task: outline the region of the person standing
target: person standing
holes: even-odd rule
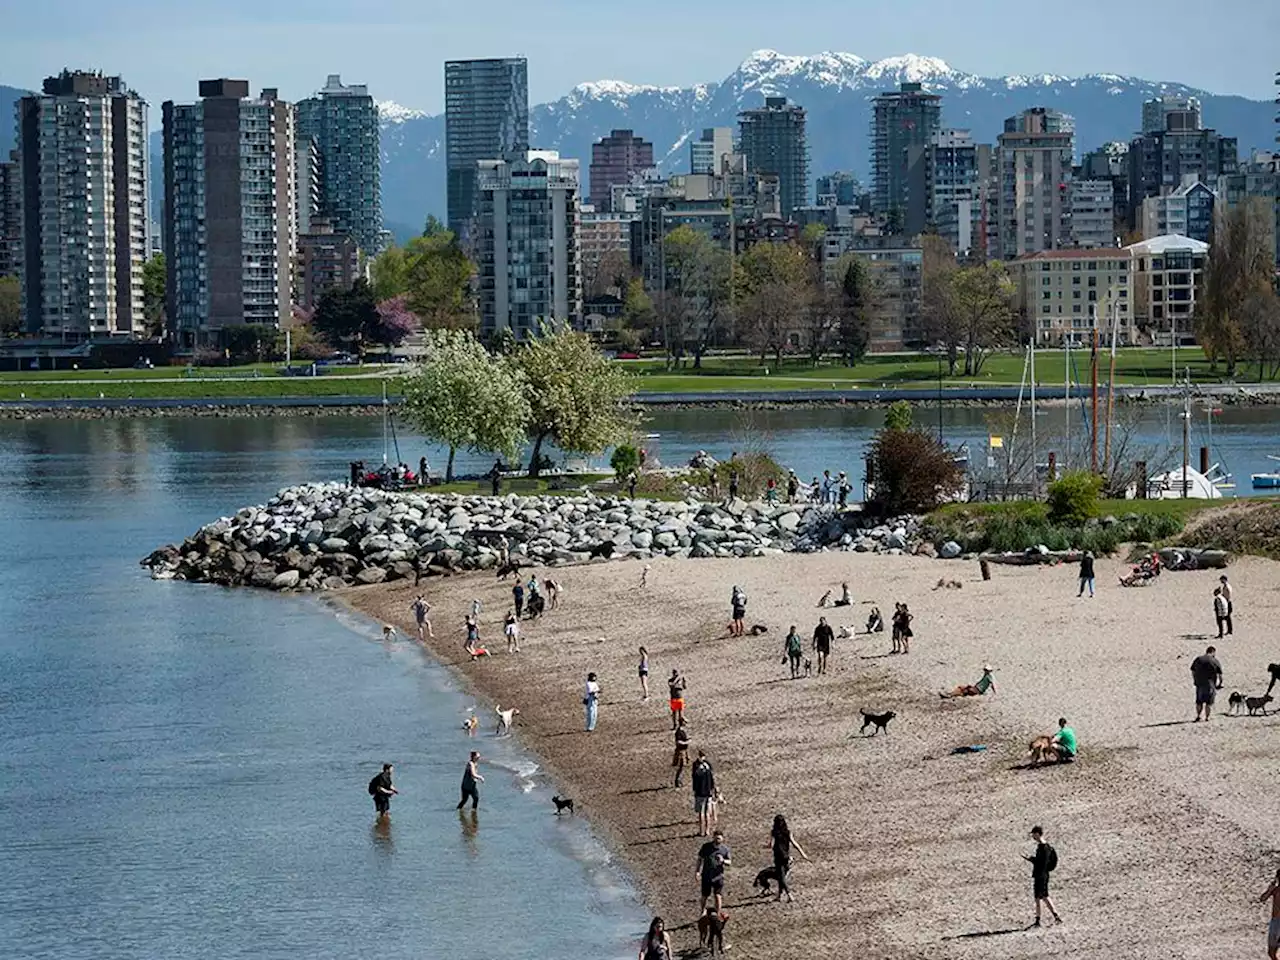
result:
[[[384,763],[380,772],[372,778],[367,789],[373,798],[378,821],[389,818],[389,808],[391,796],[398,794],[398,790],[392,785],[393,765],[389,763]]]
[[[745,593],[738,585],[734,585],[731,595],[731,613],[730,636],[739,637],[743,636],[745,632],[745,611],[747,600]]]
[[[428,459],[424,456],[420,457],[419,466],[418,479],[419,485],[424,486],[428,485]]]
[[[627,480],[629,498],[633,500],[635,499],[635,492],[638,479],[637,473],[634,470],[629,473]]]
[[[819,623],[813,632],[812,647],[817,652],[817,673],[822,676],[825,672],[828,659],[835,633],[824,617],[820,617]]]
[[[791,852],[793,848],[807,861],[811,860],[791,831],[784,816],[779,812],[774,818],[767,847],[772,850],[773,864],[777,877],[779,889],[775,900],[780,901],[785,892],[789,903],[794,901],[788,883],[788,875],[792,859]]]
[[[546,595],[548,608],[552,610],[557,609],[561,590],[561,586],[559,582],[549,577],[544,579],[544,587]]]
[[[790,667],[791,679],[796,679],[800,677],[800,670],[802,655],[802,642],[797,632],[796,625],[792,624],[785,641],[785,662],[789,661]]]
[[[700,749],[691,768],[691,782],[694,799],[694,807],[699,819],[699,831],[701,836],[708,836],[712,828],[711,821],[713,813],[712,807],[715,794],[715,780],[712,766],[706,757],[704,751]]]
[[[1219,577],[1222,593],[1227,603],[1227,614],[1229,618],[1233,616],[1234,611],[1233,596],[1233,589],[1228,578],[1225,574]],[[1231,633],[1230,628],[1227,633]]]
[[[668,681],[669,691],[669,706],[671,714],[672,730],[676,729],[680,721],[683,720],[684,694],[687,686],[685,678],[680,675],[677,669],[673,669],[672,674]]]
[[[587,732],[593,732],[596,727],[598,716],[598,708],[600,693],[600,686],[597,680],[597,675],[593,672],[589,672],[585,683],[583,703],[585,710],[585,728]]]
[[[825,504],[834,502],[834,482],[829,470],[824,470],[820,493],[821,503]]]
[[[1271,914],[1268,926],[1267,947],[1269,960],[1280,960],[1277,955],[1280,950],[1280,870],[1277,870],[1275,877],[1265,891],[1259,898],[1259,902],[1266,902],[1269,898],[1271,902]]]
[[[790,470],[788,475],[787,482],[787,500],[789,504],[795,504],[799,489],[799,483],[798,478],[794,470]]]
[[[1196,713],[1195,722],[1199,722],[1202,718],[1206,721],[1210,720],[1211,709],[1216,697],[1216,691],[1222,687],[1222,668],[1216,656],[1216,648],[1212,645],[1206,648],[1205,653],[1195,658],[1190,665],[1196,692]]]
[[[730,501],[737,500],[739,488],[739,476],[737,470],[731,468],[729,475],[729,483],[728,488]]]
[[[519,622],[513,608],[509,610],[504,623],[504,632],[506,639],[508,653],[519,653]]]
[[[1082,597],[1087,586],[1091,599],[1094,595],[1094,583],[1095,579],[1094,564],[1094,554],[1090,551],[1086,551],[1081,558],[1079,572],[1079,586],[1078,597]]]
[[[517,580],[512,589],[514,608],[517,618],[522,617],[525,598],[525,591],[524,586]]]
[[[843,509],[847,506],[848,497],[852,489],[852,487],[845,472],[840,471],[838,481],[838,506]]]
[[[654,917],[642,942],[638,956],[638,960],[674,960],[669,934],[666,932],[663,917]]]
[[[502,463],[500,459],[495,461],[495,463],[490,472],[489,476],[491,481],[492,493],[493,498],[500,496],[502,473]]]
[[[1214,589],[1213,599],[1214,613],[1218,631],[1217,638],[1221,639],[1226,635],[1230,635],[1232,631],[1232,622],[1230,612],[1230,604],[1221,587]]]
[[[674,787],[679,788],[682,784],[683,774],[688,762],[688,752],[690,739],[685,722],[682,718],[678,723],[674,736],[674,751],[672,765],[675,771],[674,778]]]
[[[479,802],[478,783],[484,783],[484,777],[479,774],[477,765],[480,758],[479,751],[471,751],[463,775],[461,783],[461,798],[456,810],[462,810],[469,798],[474,812],[477,808]]]
[[[899,651],[903,654],[909,653],[909,645],[913,635],[911,624],[913,618],[906,603],[901,603],[895,616],[897,623],[898,645]]]
[[[431,607],[423,594],[418,594],[411,606],[416,622],[419,643],[424,642],[426,637],[435,638],[428,617]]]
[[[707,900],[714,896],[714,903],[717,913],[722,912],[725,868],[731,864],[731,851],[724,841],[723,831],[716,830],[712,838],[701,846],[698,853],[698,864],[694,875],[699,878],[701,895],[699,914],[705,913]]]
[[[1032,856],[1023,856],[1032,865],[1033,893],[1035,900],[1035,915],[1034,926],[1041,926],[1041,910],[1042,904],[1048,909],[1055,922],[1061,923],[1062,919],[1054,907],[1049,894],[1049,882],[1051,873],[1056,869],[1058,859],[1056,851],[1044,838],[1043,829],[1039,825],[1032,827],[1031,836],[1037,845]]]
[[[639,658],[638,671],[639,679],[642,690],[642,701],[648,701],[649,697],[648,679],[649,673],[649,660],[647,649],[643,646],[639,646]]]

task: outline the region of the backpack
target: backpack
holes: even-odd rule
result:
[[[368,793],[372,796],[376,796],[378,792],[379,780],[381,775],[379,774],[372,778],[368,785]]]
[[[1046,867],[1048,872],[1054,872],[1058,863],[1058,857],[1055,849],[1050,845],[1046,844],[1047,848]]]

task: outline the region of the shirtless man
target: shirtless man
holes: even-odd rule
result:
[[[1280,870],[1277,870],[1276,876],[1259,899],[1259,903],[1271,899],[1271,914],[1268,927],[1268,957],[1272,960],[1280,960],[1277,955],[1280,950]]]
[[[432,629],[428,616],[431,606],[423,594],[418,594],[410,606],[416,621],[419,642],[424,642],[426,637],[435,638]]]

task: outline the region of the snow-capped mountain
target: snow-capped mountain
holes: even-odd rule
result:
[[[582,160],[585,177],[592,143],[614,128],[629,128],[652,142],[664,170],[686,169],[689,143],[706,126],[736,126],[740,110],[761,105],[765,96],[785,96],[807,109],[812,175],[843,168],[867,176],[871,97],[902,82],[919,82],[928,90],[942,95],[943,125],[970,129],[979,142],[995,142],[1005,118],[1033,105],[1057,108],[1076,117],[1077,151],[1084,152],[1112,140],[1129,140],[1140,125],[1142,101],[1163,92],[1200,97],[1206,125],[1239,138],[1241,150],[1273,148],[1273,104],[1232,96],[1220,96],[1184,86],[1107,73],[1073,78],[1047,74],[990,78],[958,70],[938,58],[909,54],[871,61],[850,53],[832,52],[800,57],[762,49],[751,54],[724,80],[684,88],[633,84],[615,79],[581,83],[558,100],[531,109],[531,142]],[[383,210],[390,227],[401,234],[416,232],[428,212],[445,215],[444,118],[403,111],[384,112]]]

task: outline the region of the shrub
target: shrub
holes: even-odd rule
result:
[[[885,430],[897,430],[906,431],[911,429],[913,425],[913,410],[911,404],[903,399],[890,405],[886,412],[884,426]]]
[[[955,462],[953,455],[931,435],[917,430],[903,430],[887,428],[877,434],[873,441],[869,464],[874,481],[871,506],[883,514],[894,514],[927,512],[958,491],[963,483],[963,472]]]
[[[1081,525],[1097,514],[1100,494],[1104,483],[1101,477],[1086,471],[1070,471],[1048,486],[1049,520],[1056,524]]]
[[[635,446],[630,444],[620,444],[614,450],[610,460],[610,464],[620,482],[624,480],[633,472],[638,472],[640,465],[639,452]]]

